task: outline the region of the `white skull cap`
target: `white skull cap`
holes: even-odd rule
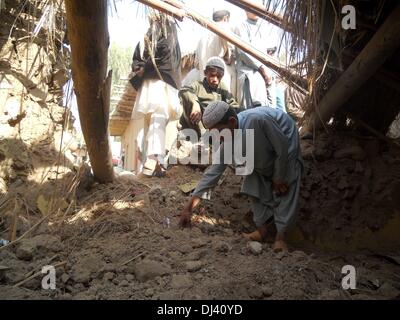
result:
[[[214,126],[220,121],[222,120],[229,108],[229,104],[223,101],[213,101],[206,107],[202,117],[202,121],[205,128],[209,129]]]

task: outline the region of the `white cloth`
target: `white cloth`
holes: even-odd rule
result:
[[[156,113],[164,115],[169,120],[175,120],[179,118],[181,114],[181,108],[178,96],[178,90],[166,83],[160,80],[146,79],[143,83],[137,94],[134,108],[132,114],[132,118],[136,119],[150,113]]]
[[[214,56],[223,57],[227,51],[233,52],[234,47],[225,40],[214,33],[209,31],[207,31],[199,40],[195,53],[195,69],[188,74],[183,81],[183,85],[191,85],[195,81],[202,81],[204,77],[204,72],[208,59]],[[233,63],[230,65],[226,65],[224,77],[221,80],[231,92],[236,97],[236,69]],[[228,22],[217,22],[217,24],[228,31],[233,31]]]
[[[145,80],[137,95],[134,108],[132,112],[132,120],[134,120],[136,125],[134,137],[139,153],[138,157],[144,162],[146,158],[152,158],[156,155],[160,163],[162,163],[166,153],[166,127],[168,122],[179,119],[182,112],[181,105],[178,96],[178,90],[160,80],[155,80]]]
[[[236,65],[238,77],[237,90],[237,100],[242,106],[249,107],[245,94],[249,91],[252,101],[261,103],[264,106],[271,105],[274,100],[275,102],[274,92],[274,88],[272,87],[267,91],[264,79],[258,71],[259,67],[263,65],[261,62],[250,55],[237,48],[236,53]],[[262,19],[258,19],[257,22],[247,19],[239,26],[235,28],[235,33],[240,36],[243,40],[247,42],[260,51],[266,54],[268,49],[277,45],[274,38],[270,36],[266,37],[265,34],[268,34],[265,23]],[[269,69],[269,75],[274,77],[274,74]]]

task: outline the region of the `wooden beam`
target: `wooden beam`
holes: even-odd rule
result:
[[[288,26],[284,25],[283,21],[283,17],[271,12],[267,11],[264,6],[249,0],[224,0],[246,11],[250,12],[267,21],[286,31],[290,32],[294,31]]]
[[[178,7],[170,4],[166,0],[165,2],[153,0],[147,0],[147,3],[143,3],[159,11],[169,15],[179,20],[179,21],[183,21],[183,19],[185,16],[185,11]],[[138,2],[143,2],[141,1],[140,1]]]
[[[393,55],[400,43],[400,5],[398,5],[386,20],[357,57],[325,95],[308,120],[303,130],[303,133],[310,133],[321,128],[342,105],[347,102],[358,89],[369,79],[374,75],[387,59]]]
[[[287,69],[281,64],[279,60],[256,49],[248,43],[244,41],[234,33],[223,29],[218,24],[191,10],[182,5],[182,9],[184,10],[187,17],[191,19],[203,27],[209,30],[238,47],[240,49],[254,57],[268,67],[273,70],[282,77],[282,79],[289,83],[290,85],[304,93],[307,93],[308,85],[307,80],[301,77]],[[153,6],[162,2],[158,0],[139,0],[137,1],[157,9]],[[177,6],[181,6],[179,2],[175,0],[166,0],[170,3],[176,3]]]
[[[107,75],[108,50],[109,42],[107,15],[107,0],[65,0],[68,36],[71,47],[72,65],[72,74],[78,106],[80,122],[87,147],[93,172],[96,179],[101,182],[111,182],[114,176],[108,137],[108,126],[110,95],[111,73]]]

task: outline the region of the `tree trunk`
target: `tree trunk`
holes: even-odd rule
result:
[[[72,76],[78,105],[80,121],[95,178],[100,182],[111,182],[113,178],[113,171],[112,160],[109,143],[108,127],[111,78],[111,71],[107,76],[107,68],[109,39],[107,17],[107,0],[65,0],[66,7],[68,38],[71,46],[72,64]]]

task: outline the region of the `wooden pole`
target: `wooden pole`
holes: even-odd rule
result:
[[[309,120],[304,128],[303,133],[310,133],[321,128],[325,122],[329,120],[332,115],[371,77],[374,75],[387,59],[394,54],[395,50],[399,47],[400,41],[400,5],[398,5],[382,25],[369,42],[346,70],[326,94],[321,101],[314,112],[310,116]]]
[[[95,178],[100,182],[111,182],[114,176],[109,143],[108,127],[111,77],[111,73],[107,74],[108,51],[109,39],[107,17],[107,0],[65,0],[66,9],[68,38],[71,46],[72,64],[72,75],[78,106],[80,121]]]
[[[268,11],[261,5],[252,1],[246,0],[224,0],[246,11],[250,12],[267,21],[286,31],[291,32],[292,32],[292,29],[288,26],[284,25],[283,21],[283,17]]]
[[[162,1],[147,0],[149,4],[148,5],[157,10],[167,14],[179,20],[179,21],[183,21],[183,19],[185,16],[185,12],[186,11],[182,10],[182,7],[178,7],[174,5],[169,5],[169,1],[161,2]]]
[[[191,19],[203,27],[213,32],[222,38],[230,42],[245,52],[256,58],[258,60],[281,76],[283,80],[287,81],[293,86],[304,93],[306,93],[308,87],[307,80],[288,70],[275,58],[256,49],[233,33],[223,29],[216,23],[191,10],[188,10],[186,7],[182,6],[182,10],[184,10],[187,17]],[[156,9],[153,4],[158,4],[162,1],[156,0],[137,0],[140,2]],[[170,3],[175,3],[177,7],[182,5],[174,0],[166,0]]]

